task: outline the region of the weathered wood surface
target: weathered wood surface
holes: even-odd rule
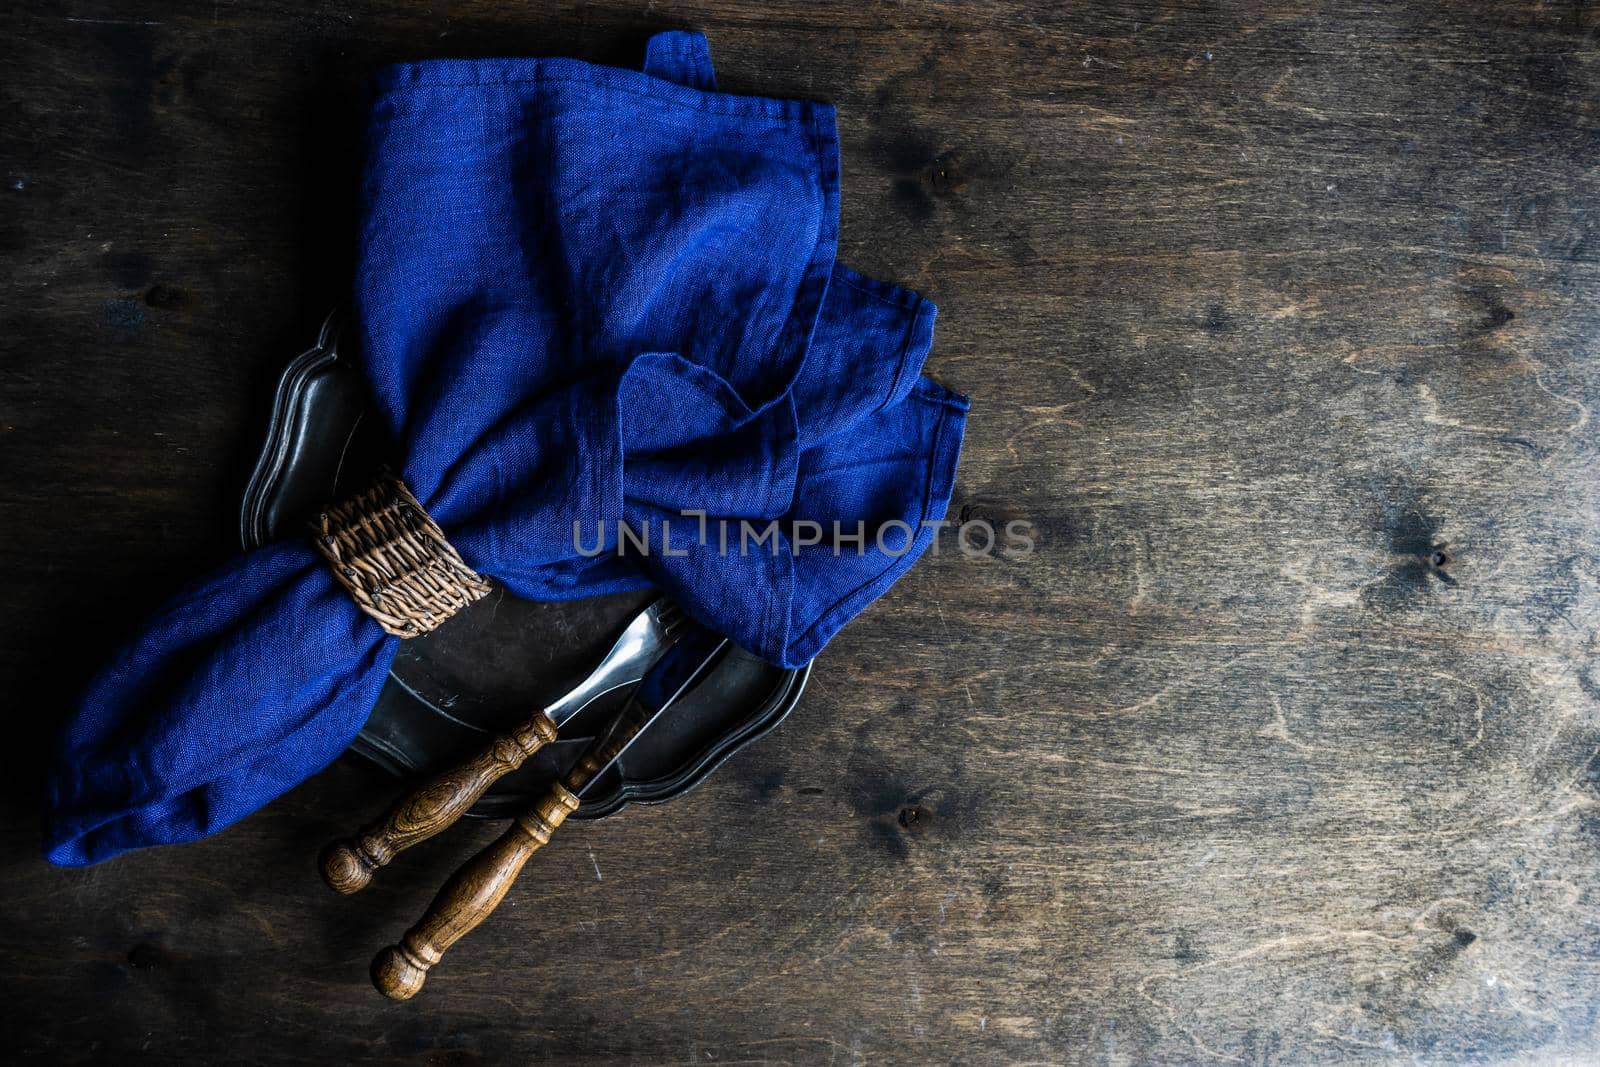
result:
[[[1596,476],[1600,267],[1596,9],[1583,4],[811,4],[392,5],[353,0],[322,9],[275,0],[256,4],[26,3],[9,7],[0,125],[5,263],[0,375],[0,657],[10,713],[0,949],[6,1058],[43,1061],[728,1063],[1589,1061],[1600,1044],[1600,614]],[[413,1003],[387,1004],[366,982],[367,962],[498,827],[480,824],[421,846],[353,902],[327,892],[314,871],[321,844],[381,810],[393,792],[374,773],[344,762],[219,838],[66,873],[37,860],[38,750],[76,685],[133,614],[232,550],[235,505],[272,379],[344,286],[359,85],[385,59],[492,53],[563,54],[634,64],[647,32],[679,25],[708,30],[726,88],[827,98],[839,104],[845,168],[843,259],[930,293],[942,307],[931,373],[974,398],[956,508],[1036,524],[1035,554],[974,563],[945,547],[838,638],[791,722],[679,803],[567,831]]]

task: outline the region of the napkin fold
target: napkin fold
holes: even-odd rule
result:
[[[381,74],[370,115],[354,317],[375,406],[404,454],[403,478],[470,566],[522,597],[549,601],[659,586],[695,617],[776,664],[800,666],[916,560],[949,502],[967,402],[920,376],[936,313],[928,301],[835,263],[840,172],[833,109],[826,104],[718,94],[704,36],[671,32],[651,39],[643,73],[560,59],[436,61],[396,66]],[[46,858],[61,865],[92,864],[133,847],[192,840],[235,822],[329,763],[353,740],[374,704],[398,644],[355,606],[306,542],[290,541],[249,552],[179,593],[95,676],[63,734],[48,783]],[[673,532],[673,552],[618,553],[621,528]],[[771,529],[757,551],[724,550],[721,532]]]

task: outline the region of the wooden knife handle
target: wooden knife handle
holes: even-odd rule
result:
[[[367,886],[376,870],[390,862],[399,852],[446,829],[470,809],[498,779],[520,767],[528,757],[557,738],[557,725],[541,710],[520,727],[496,739],[473,760],[438,775],[405,796],[381,818],[366,826],[352,839],[337,840],[324,850],[320,862],[322,876],[330,887],[341,893],[352,894]]]
[[[423,918],[406,933],[399,944],[383,949],[372,962],[371,977],[378,990],[392,999],[407,1000],[421,990],[429,970],[456,941],[487,919],[509,890],[526,862],[580,804],[579,795],[587,784],[623,750],[649,720],[641,717],[586,752],[531,810],[517,817],[509,829],[459,869],[434,898]]]
[[[370,975],[377,989],[392,1000],[407,1000],[421,990],[429,970],[454,943],[489,917],[510,888],[524,865],[580,803],[578,796],[558,782],[533,809],[517,817],[508,830],[459,869],[433,900],[423,918],[407,931],[400,943],[382,950],[373,961]]]

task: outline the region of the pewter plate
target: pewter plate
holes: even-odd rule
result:
[[[584,676],[651,593],[628,594],[562,604],[537,604],[515,599],[499,587],[435,632],[403,642],[371,716],[349,751],[400,777],[413,778],[467,758],[496,733],[525,719],[530,709],[548,703]],[[319,508],[363,484],[393,452],[376,419],[368,417],[368,387],[358,366],[341,347],[342,313],[333,313],[315,345],[288,365],[278,383],[266,441],[244,497],[240,535],[245,548],[299,535]],[[798,703],[811,667],[786,671],[736,649],[708,679],[685,697],[636,744],[572,817],[597,818],[613,814],[630,802],[662,803],[691,789],[737,751],[776,727]],[[603,699],[567,725],[565,736],[497,785],[471,812],[482,817],[510,816],[535,799],[580,753],[593,731],[626,696],[620,693]]]

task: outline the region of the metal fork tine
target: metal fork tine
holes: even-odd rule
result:
[[[478,801],[493,782],[557,737],[558,730],[602,694],[640,682],[690,625],[690,618],[675,602],[663,596],[636,614],[588,677],[509,734],[497,738],[475,760],[439,774],[390,811],[388,816],[365,827],[357,839],[343,839],[328,847],[321,862],[325,881],[341,892],[353,892],[365,885],[375,871],[401,850],[446,828]],[[381,850],[368,853],[368,840],[380,842]]]

